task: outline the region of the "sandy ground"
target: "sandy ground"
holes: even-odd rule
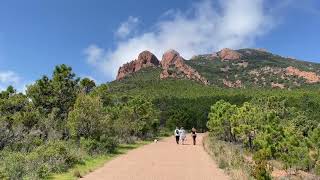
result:
[[[165,138],[157,143],[153,143],[131,151],[124,155],[122,155],[107,163],[101,168],[87,175],[82,179],[95,180],[210,180],[231,179],[220,170],[214,162],[204,150],[202,146],[202,134],[198,134],[197,141],[198,141],[196,146],[191,145],[192,140],[189,134],[188,136],[186,145],[176,145],[174,137]]]

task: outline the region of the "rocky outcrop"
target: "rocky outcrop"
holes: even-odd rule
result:
[[[236,51],[228,48],[225,48],[223,49],[216,54],[221,58],[221,60],[225,61],[230,60],[237,60],[241,59],[242,55]]]
[[[121,80],[122,79],[129,74],[136,72],[143,68],[148,67],[156,67],[160,66],[162,67],[162,71],[160,75],[160,79],[165,79],[170,77],[175,78],[186,78],[200,82],[206,85],[208,85],[208,80],[207,80],[203,77],[194,69],[186,64],[184,59],[181,57],[179,53],[174,50],[169,50],[163,55],[161,63],[159,61],[156,57],[155,55],[148,51],[143,51],[143,52],[139,54],[138,59],[135,60],[125,64],[121,67],[119,68],[117,76],[117,80]]]
[[[235,82],[229,81],[225,79],[223,79],[223,84],[228,87],[231,88],[242,88],[243,86],[241,80],[236,80]]]
[[[311,84],[320,82],[320,76],[318,75],[314,72],[308,71],[304,71],[300,70],[296,67],[290,66],[286,68],[274,67],[273,67],[266,66],[259,69],[255,69],[250,71],[249,74],[250,75],[257,77],[261,77],[261,79],[265,76],[275,75],[279,78],[284,79],[282,80],[293,81],[294,86],[298,86],[302,85],[296,82],[298,78],[302,78],[305,79],[305,83]],[[275,83],[272,83],[271,86],[273,88],[279,88],[283,89],[289,86],[287,85]]]
[[[284,84],[276,83],[272,82],[271,85],[272,88],[277,88],[284,89],[285,87],[285,85]]]
[[[305,79],[306,79],[307,83],[315,83],[320,82],[320,75],[319,77],[316,73],[312,72],[302,71],[294,67],[290,66],[286,68],[286,73],[287,75],[291,75],[301,77]]]
[[[232,63],[232,65],[235,65],[243,68],[247,68],[249,64],[248,62],[244,61],[237,63]]]
[[[207,80],[203,77],[194,69],[186,64],[185,61],[176,50],[170,50],[165,53],[164,54],[161,61],[161,65],[163,69],[163,70],[160,75],[160,79],[165,79],[170,77],[175,78],[179,78],[183,77],[200,82],[206,85],[208,85],[208,80]]]
[[[122,79],[129,74],[139,71],[141,68],[148,67],[155,67],[159,66],[160,62],[159,61],[155,55],[148,51],[144,51],[139,54],[138,59],[132,61],[123,65],[123,66],[119,68],[116,80],[120,80]]]

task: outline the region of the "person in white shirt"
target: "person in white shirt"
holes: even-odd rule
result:
[[[178,128],[177,126],[174,132],[175,137],[176,139],[176,143],[179,144],[180,136],[180,130]]]
[[[183,145],[184,145],[184,143],[186,139],[186,133],[183,127],[181,127],[179,132],[180,134],[180,138]]]

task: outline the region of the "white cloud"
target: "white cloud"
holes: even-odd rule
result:
[[[105,53],[103,49],[98,47],[99,46],[94,45],[90,45],[89,47],[84,50],[84,52],[87,56],[87,61],[89,64],[96,65],[99,63],[99,60],[104,59],[104,55]]]
[[[6,71],[0,71],[0,91],[6,90],[8,86],[12,85],[17,91],[18,92],[20,92],[25,93],[27,86],[35,82],[29,81],[27,82],[22,79],[17,73],[13,71],[8,70]]]
[[[12,71],[0,71],[0,91],[4,90],[10,85],[14,86],[19,85],[19,84],[21,80],[21,79],[18,74]]]
[[[166,12],[161,16],[160,20],[153,25],[152,31],[145,31],[144,33],[128,38],[116,41],[116,48],[111,50],[105,50],[95,45],[91,45],[86,51],[88,62],[104,72],[107,77],[115,78],[119,66],[137,57],[138,53],[144,50],[149,50],[155,54],[159,59],[167,49],[174,49],[187,59],[197,54],[210,53],[225,47],[234,48],[241,48],[253,46],[257,37],[262,35],[272,29],[273,21],[272,17],[264,8],[263,0],[228,0],[230,1],[221,0],[215,3],[209,0],[205,0],[200,3],[193,4],[192,8],[185,11],[175,10],[170,10]]]
[[[20,78],[15,72],[11,71],[0,71],[0,83],[5,84],[11,83],[15,84],[19,82]]]
[[[120,25],[115,34],[116,34],[116,36],[123,39],[124,38],[128,37],[134,30],[137,26],[139,22],[139,18],[131,16],[129,16],[127,20],[127,21],[124,22],[120,24]]]

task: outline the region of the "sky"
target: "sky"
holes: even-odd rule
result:
[[[152,52],[160,59],[163,53],[169,49],[176,49],[186,60],[194,55],[212,53],[226,47],[235,49],[246,48],[263,48],[273,53],[294,58],[320,63],[320,50],[319,46],[320,38],[320,1],[316,0],[220,0],[163,0],[159,1],[141,0],[137,1],[127,0],[108,1],[104,0],[30,0],[26,1],[16,0],[1,0],[0,5],[0,90],[5,89],[8,85],[12,85],[20,91],[24,91],[26,86],[45,75],[51,76],[53,70],[56,65],[63,64],[70,65],[78,77],[89,77],[98,83],[102,83],[114,80],[119,66],[136,58],[141,51],[148,50]]]

